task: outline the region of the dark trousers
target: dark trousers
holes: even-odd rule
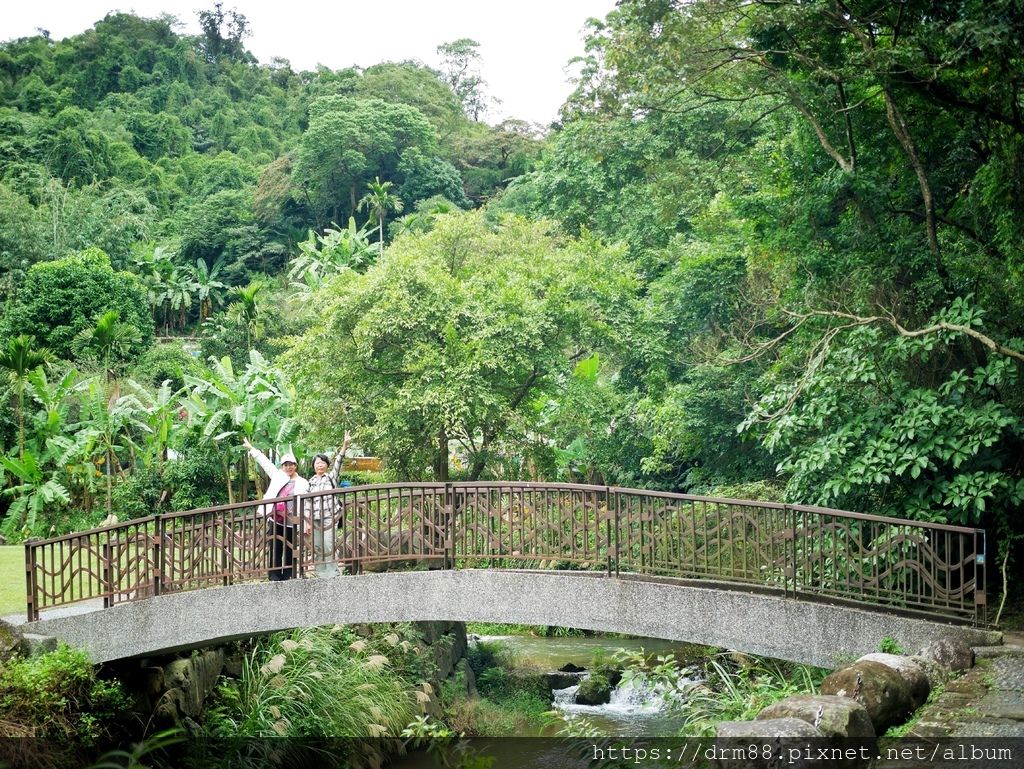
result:
[[[280,523],[275,521],[271,521],[268,528],[268,533],[271,538],[269,553],[269,567],[268,576],[271,581],[282,581],[295,577],[293,559],[295,544],[295,526]]]

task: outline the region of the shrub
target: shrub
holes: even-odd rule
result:
[[[43,738],[50,744],[65,744],[69,751],[79,747],[93,745],[111,737],[116,730],[117,718],[131,703],[119,681],[102,679],[97,676],[85,651],[62,644],[56,651],[28,658],[16,657],[0,665],[0,720],[8,734]]]
[[[139,468],[130,476],[122,480],[113,488],[112,497],[113,507],[121,521],[144,517],[166,510],[166,499],[164,495],[164,484],[161,475],[156,468]]]
[[[180,446],[176,447],[178,458],[165,463],[163,476],[164,486],[170,493],[169,509],[180,511],[228,503],[221,462],[222,457],[215,445],[194,434],[187,434]]]
[[[906,655],[907,652],[894,637],[886,635],[880,642],[880,651],[884,653],[899,655]]]
[[[132,378],[140,383],[159,387],[165,380],[170,380],[173,389],[178,390],[184,386],[184,378],[186,374],[198,377],[202,377],[206,367],[178,342],[166,342],[156,344],[146,351],[139,359],[132,372]]]

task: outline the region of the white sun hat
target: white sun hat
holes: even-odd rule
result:
[[[279,466],[289,462],[293,464],[297,464],[297,461],[293,453],[289,450],[282,456],[279,462]]]

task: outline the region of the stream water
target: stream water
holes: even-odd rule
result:
[[[553,691],[554,707],[571,717],[584,717],[600,731],[610,736],[674,736],[682,725],[679,718],[667,712],[661,693],[644,686],[629,686],[624,684],[613,690],[610,703],[594,706],[580,705],[573,702],[578,686]],[[618,650],[641,651],[652,656],[674,654],[676,659],[684,662],[695,659],[695,646],[656,639],[630,639],[594,637],[482,636],[480,640],[499,641],[511,650],[518,666],[555,671],[568,663],[588,668],[595,653],[603,652],[607,660]]]
[[[609,662],[616,650],[640,651],[653,656],[672,654],[685,665],[705,654],[701,647],[654,639],[626,639],[603,637],[544,637],[516,636],[480,636],[476,640],[499,641],[512,651],[516,667],[555,671],[568,663],[587,668],[596,653],[602,652]],[[576,705],[573,700],[578,686],[553,691],[554,707],[567,715],[584,717],[603,734],[612,737],[673,737],[681,727],[680,719],[667,711],[659,692],[643,687],[631,688],[621,684],[613,693],[609,704],[594,706]],[[586,740],[538,740],[507,738],[475,738],[470,741],[472,750],[493,759],[492,769],[586,769],[592,764]],[[441,765],[435,756],[418,750],[392,762],[391,769],[436,769]],[[525,734],[520,737],[543,736],[538,734]]]

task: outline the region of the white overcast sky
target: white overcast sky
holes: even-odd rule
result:
[[[314,69],[318,63],[333,69],[412,59],[437,67],[437,45],[466,37],[481,43],[482,71],[489,94],[503,101],[486,116],[492,123],[511,116],[546,125],[556,118],[558,109],[570,92],[568,61],[583,52],[583,28],[588,17],[604,18],[614,6],[616,0],[383,0],[376,2],[346,0],[225,0],[224,9],[235,8],[249,19],[252,34],[245,44],[262,63],[277,55],[289,59],[294,69]],[[180,32],[197,33],[196,12],[213,7],[213,0],[69,0],[65,2],[8,0],[0,14],[0,41],[32,35],[37,28],[47,29],[55,41],[82,32],[113,10],[130,11],[144,17],[155,17],[165,12],[177,16],[184,24]]]

